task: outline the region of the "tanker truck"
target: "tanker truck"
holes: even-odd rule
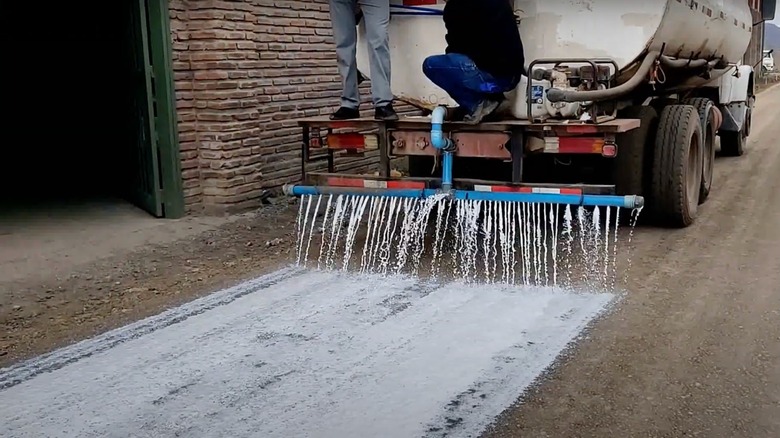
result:
[[[520,0],[512,1],[524,47],[527,75],[507,97],[492,121],[474,125],[445,121],[446,107],[455,105],[448,95],[425,77],[421,67],[426,56],[445,53],[444,0],[391,0],[390,38],[392,66],[392,87],[397,99],[423,110],[423,115],[387,122],[364,119],[334,122],[321,116],[299,121],[303,128],[302,183],[284,188],[289,195],[341,193],[410,197],[446,192],[460,199],[494,199],[646,208],[655,223],[684,228],[695,222],[699,206],[711,193],[717,143],[723,156],[740,156],[745,152],[755,102],[753,66],[741,63],[756,25],[748,0]],[[336,173],[335,156],[361,154],[378,149],[381,170],[374,177]],[[358,67],[362,75],[370,79],[364,24],[358,24]],[[390,162],[398,157],[408,158],[408,177],[391,176]],[[760,21],[774,18],[775,0],[763,0]],[[312,161],[327,161],[327,172],[311,172]]]

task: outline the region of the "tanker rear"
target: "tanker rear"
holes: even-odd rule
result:
[[[615,84],[626,82],[648,51],[657,51],[674,58],[691,59],[721,60],[721,66],[740,61],[752,35],[752,19],[747,0],[646,0],[634,2],[619,0],[516,0],[514,4],[525,49],[525,59],[528,64],[537,59],[606,58],[613,60],[620,71]],[[392,12],[390,27],[393,90],[399,98],[422,107],[454,104],[447,94],[429,81],[422,73],[421,66],[426,57],[444,52],[446,31],[440,13],[444,7],[445,1],[391,0]],[[366,46],[361,23],[358,50],[359,70],[370,78]],[[707,85],[727,71],[723,68],[713,69],[705,79],[683,77],[686,86],[695,87]],[[515,101],[515,107],[522,107],[525,102]],[[522,100],[523,92],[512,96]]]

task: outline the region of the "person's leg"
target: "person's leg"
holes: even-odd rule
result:
[[[478,123],[487,115],[493,112],[498,107],[498,102],[490,98],[495,92],[495,87],[490,81],[490,76],[479,70],[471,59],[464,55],[458,54],[433,55],[423,62],[423,72],[432,82],[444,90],[464,109],[465,115],[464,120],[473,123]]]
[[[360,99],[358,85],[358,75],[356,57],[357,30],[356,25],[356,0],[330,0],[330,14],[334,38],[336,45],[336,52],[339,70],[342,82],[341,108],[330,117],[335,119],[359,118],[359,109]]]
[[[365,24],[370,66],[370,74],[372,99],[376,110],[376,118],[387,120],[394,120],[398,118],[392,107],[394,97],[391,87],[391,65],[388,29],[390,17],[390,8],[388,0],[358,0]]]
[[[451,98],[468,112],[473,111],[481,98],[481,94],[467,84],[472,81],[476,73],[476,67],[472,70],[469,65],[470,60],[465,56],[457,54],[432,55],[424,60],[422,68],[423,72],[429,80],[449,94]]]

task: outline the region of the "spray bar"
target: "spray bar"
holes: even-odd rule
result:
[[[423,198],[444,195],[451,199],[554,204],[602,207],[640,208],[644,206],[644,198],[640,196],[622,196],[583,194],[582,191],[561,189],[533,189],[529,192],[497,189],[491,186],[475,186],[475,190],[461,190],[453,189],[453,165],[454,155],[457,145],[443,132],[442,127],[446,113],[446,108],[439,106],[433,110],[431,117],[431,144],[443,155],[442,168],[441,189],[406,187],[389,188],[386,184],[384,187],[334,186],[317,186],[285,185],[283,189],[285,194],[291,196],[322,195],[341,195],[410,198]]]
[[[424,198],[444,194],[453,199],[533,203],[541,203],[601,207],[640,208],[644,206],[644,198],[640,196],[593,195],[576,194],[534,193],[500,192],[487,192],[464,190],[413,189],[382,189],[347,187],[285,185],[283,189],[285,195],[292,196],[321,195],[344,195],[377,197]]]

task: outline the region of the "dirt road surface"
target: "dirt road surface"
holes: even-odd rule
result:
[[[780,103],[780,88],[776,87],[760,94],[747,154],[740,158],[718,158],[713,193],[701,210],[697,224],[685,230],[663,230],[645,227],[637,229],[626,297],[608,315],[596,321],[575,348],[567,354],[485,432],[483,438],[528,437],[780,437],[780,127],[775,109]],[[0,280],[0,367],[10,365],[203,296],[208,308],[211,292],[277,270],[291,259],[296,208],[283,202],[211,231],[126,254],[108,257],[88,266],[80,266],[68,275],[40,272],[28,279]],[[152,423],[143,432],[160,437],[177,429],[159,412],[187,413],[178,395],[204,390],[181,379],[198,373],[195,365],[176,377],[160,368],[153,351],[125,351],[133,343],[118,343],[98,337],[37,363],[62,364],[76,357],[82,359],[58,370],[65,379],[75,370],[102,372],[94,378],[110,383],[118,370],[98,366],[123,350],[130,361],[147,358],[136,370],[157,371],[182,385],[167,387],[170,396],[131,386],[136,401],[150,400],[151,406],[134,411]],[[0,391],[3,421],[20,431],[37,421],[38,429],[64,431],[57,419],[70,418],[69,404],[96,387],[55,379],[56,373],[36,375],[28,374],[27,402],[32,406],[62,381],[56,410],[48,406],[48,424],[33,410],[19,411],[8,395],[23,383]],[[265,331],[258,323],[239,318],[238,323],[209,331],[190,320],[172,326],[199,328],[206,338],[222,330],[239,350],[248,348],[234,333],[247,326],[261,334],[251,339],[267,342],[262,333],[284,333],[281,327]],[[260,374],[247,374],[227,386],[242,394],[236,386],[278,381],[288,390],[295,386],[279,370],[267,368]],[[501,411],[495,404],[444,423],[479,425],[486,415]],[[299,343],[305,338],[284,336],[280,345],[290,345],[292,362],[312,353]],[[491,393],[508,402],[520,396],[526,382],[519,381]],[[476,354],[504,357],[507,346],[500,343],[480,349]],[[440,394],[429,397],[421,412],[431,414],[440,403],[450,400]],[[89,424],[77,424],[73,430],[102,430],[108,419],[100,417]],[[492,376],[464,365],[462,381]],[[196,357],[200,351],[194,343],[175,350],[184,358]],[[539,310],[535,325],[557,321],[554,314]],[[598,311],[590,305],[574,325],[580,327]],[[430,334],[450,329],[444,319],[427,326]],[[558,351],[561,340],[570,338],[567,325],[548,351]],[[159,338],[175,339],[175,331],[147,329]],[[404,345],[417,352],[426,350],[425,338]],[[130,325],[117,333],[141,335],[145,329]],[[329,339],[333,345],[344,345],[343,332]],[[518,328],[496,322],[499,334]],[[332,379],[324,387],[335,384],[340,364],[334,364]],[[81,402],[97,412],[100,406],[83,397]],[[538,374],[538,363],[518,375]],[[384,339],[367,337],[382,347],[390,348]],[[354,353],[353,360],[379,361]],[[457,384],[450,389],[468,391],[468,385]],[[361,325],[376,316],[362,314]],[[489,342],[489,338],[476,336],[474,342]],[[358,382],[366,382],[366,376],[357,371]],[[170,321],[178,322],[175,307]],[[235,405],[236,397],[222,402]],[[235,302],[221,309],[235,309]],[[419,325],[426,319],[411,319]]]

